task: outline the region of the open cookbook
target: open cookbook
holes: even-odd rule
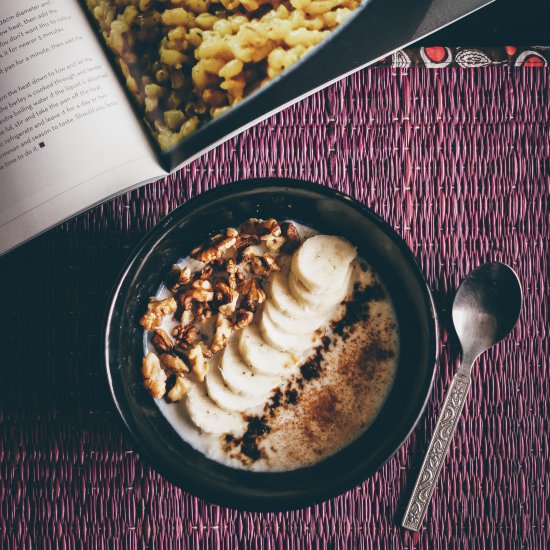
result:
[[[79,212],[120,193],[169,173],[250,125],[322,87],[483,6],[492,0],[301,0],[78,0],[1,0],[0,5],[0,254]]]

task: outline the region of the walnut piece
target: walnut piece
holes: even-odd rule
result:
[[[232,330],[231,323],[229,319],[221,313],[218,313],[215,324],[216,328],[212,345],[211,346],[211,352],[214,354],[226,347],[230,336],[231,336]]]
[[[251,263],[252,269],[255,274],[262,277],[266,277],[270,275],[273,271],[279,271],[280,269],[275,260],[270,254],[265,253],[260,257],[258,256],[253,259]]]
[[[164,316],[174,313],[177,308],[177,302],[173,297],[169,297],[162,300],[159,300],[155,298],[150,299],[147,310],[140,320],[141,326],[146,330],[154,329],[159,327]]]
[[[232,329],[236,330],[240,330],[244,328],[250,324],[253,320],[254,316],[253,312],[241,308],[237,311],[236,315],[236,319]]]
[[[158,399],[164,395],[166,391],[166,384],[167,376],[161,365],[160,361],[156,354],[149,352],[142,360],[142,368],[143,384],[153,398]]]
[[[209,347],[207,346],[205,342],[201,341],[196,344],[201,348],[203,356],[206,358],[211,358],[213,354]]]
[[[192,283],[192,290],[189,291],[189,296],[194,300],[201,303],[212,301],[214,297],[213,289],[212,284],[209,280],[204,280],[200,279]]]
[[[231,248],[236,244],[236,238],[238,233],[234,228],[229,228],[224,234],[220,234],[213,237],[205,247],[198,247],[192,251],[191,256],[195,259],[208,264],[213,261],[219,259]]]
[[[235,311],[239,294],[238,292],[222,281],[217,283],[215,291],[215,297],[218,307],[219,312],[226,316],[230,316]]]
[[[156,329],[153,337],[152,342],[157,350],[165,352],[171,350],[174,344],[172,340],[168,334],[162,329]]]
[[[260,304],[264,302],[266,298],[266,293],[260,286],[257,280],[253,278],[248,278],[238,284],[237,291],[245,297],[247,302],[251,304],[255,303]]]
[[[210,279],[213,273],[213,269],[212,265],[206,265],[206,266],[196,273],[195,279],[206,280]]]
[[[190,326],[178,325],[173,329],[172,334],[177,341],[181,341],[185,342],[189,344],[193,344],[197,340],[198,336],[198,329],[194,326]]]
[[[237,255],[237,262],[240,264],[247,263],[254,259],[257,255],[256,251],[255,251],[253,246],[249,246],[239,251]]]
[[[278,223],[275,219],[261,220],[262,219],[251,218],[245,222],[240,226],[242,233],[262,236],[261,235],[271,234],[277,236],[281,236],[281,229]]]
[[[239,251],[245,248],[256,245],[260,244],[260,239],[257,235],[253,234],[241,233],[237,238],[235,246],[236,250]]]
[[[282,248],[286,241],[285,237],[281,236],[276,236],[269,234],[261,238],[265,243],[267,249],[271,252],[278,252]]]
[[[173,403],[181,400],[189,391],[191,387],[191,383],[186,379],[182,376],[177,376],[174,385],[171,389],[167,394],[167,400]]]
[[[192,275],[191,270],[189,266],[185,266],[184,268],[179,268],[178,266],[174,266],[172,273],[170,274],[171,284],[169,285],[170,289],[173,293],[177,293],[179,289],[183,286],[187,285],[191,280]]]
[[[281,249],[282,252],[287,253],[291,253],[295,251],[300,245],[301,241],[298,231],[295,225],[289,222],[283,222],[281,225],[282,235],[285,237],[286,241]]]
[[[212,310],[207,303],[200,303],[196,306],[195,313],[196,318],[199,323],[204,322],[212,316]]]
[[[227,277],[228,279],[228,284],[231,289],[235,289],[237,284],[237,265],[233,259],[228,259],[226,266]]]
[[[186,326],[184,325],[179,325],[173,329],[172,333],[176,340],[175,350],[180,353],[186,354],[199,337],[199,331],[195,326],[191,325]]]
[[[165,353],[159,356],[161,365],[166,369],[176,374],[184,374],[189,372],[189,368],[181,358],[171,354]]]
[[[192,366],[192,370],[195,375],[199,381],[203,382],[208,371],[208,363],[205,361],[202,348],[201,346],[197,344],[189,352],[189,360]]]
[[[181,325],[184,326],[189,325],[193,320],[195,316],[192,310],[190,309],[186,309],[188,310],[183,310],[181,314]]]

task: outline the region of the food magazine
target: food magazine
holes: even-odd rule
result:
[[[71,216],[111,197],[170,173],[238,132],[307,95],[491,2],[487,0],[420,0],[416,2],[401,0],[202,0],[3,0],[0,4],[0,255]]]

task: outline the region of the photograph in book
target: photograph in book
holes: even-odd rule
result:
[[[162,150],[170,149],[197,129],[223,113],[291,66],[322,41],[361,5],[361,0],[125,0],[85,0],[119,66],[128,89],[139,105],[146,123]]]
[[[0,255],[72,216],[121,193],[166,175],[260,120],[401,47],[485,5],[493,0],[356,0],[0,0]]]

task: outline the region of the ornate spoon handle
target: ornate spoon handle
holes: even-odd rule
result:
[[[471,382],[468,370],[460,368],[458,373],[454,377],[449,389],[425,458],[403,519],[402,526],[410,530],[417,531],[421,525],[436,484],[449,447],[468,394]]]

